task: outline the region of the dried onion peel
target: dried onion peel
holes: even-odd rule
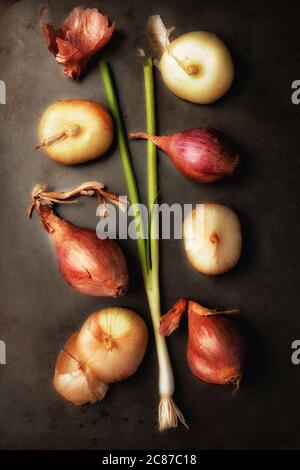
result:
[[[47,155],[57,162],[68,165],[83,163],[94,159],[102,155],[108,150],[112,143],[113,137],[113,123],[110,115],[106,109],[98,103],[92,101],[76,99],[60,100],[50,105],[43,113],[39,126],[39,143],[35,149],[43,148]]]
[[[114,31],[115,23],[109,26],[107,17],[101,14],[96,8],[88,9],[81,7],[77,7],[72,10],[63,24],[59,29],[55,30],[52,25],[45,23],[43,18],[46,7],[42,7],[40,11],[40,17],[41,29],[46,41],[49,51],[55,56],[57,63],[64,66],[64,74],[78,80],[92,56],[106,45]]]

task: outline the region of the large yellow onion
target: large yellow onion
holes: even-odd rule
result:
[[[228,207],[217,203],[206,203],[197,206],[185,219],[183,228],[185,249],[187,257],[191,263],[198,271],[210,275],[214,275],[224,273],[234,267],[240,258],[242,243],[241,226],[238,218],[234,211]]]
[[[148,335],[146,326],[141,317],[132,310],[127,308],[114,307],[104,309],[90,315],[79,332],[77,343],[78,352],[83,361],[97,378],[107,383],[117,382],[125,379],[130,376],[136,371],[144,356],[147,343]]]
[[[76,405],[81,405],[87,403],[94,403],[99,400],[103,399],[109,387],[104,382],[93,376],[89,368],[80,360],[76,344],[79,333],[74,333],[69,339],[60,353],[57,360],[55,368],[54,382],[53,383],[56,390],[67,400]]]
[[[92,101],[76,99],[60,100],[50,105],[44,112],[41,119],[39,127],[39,134],[40,144],[35,148],[43,148],[47,155],[57,162],[70,165],[82,163],[96,158],[102,155],[108,150],[111,145],[113,137],[113,126],[111,117],[106,109],[98,103]]]

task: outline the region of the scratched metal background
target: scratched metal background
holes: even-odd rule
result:
[[[25,213],[32,187],[37,183],[46,182],[53,188],[64,189],[85,181],[97,179],[104,181],[111,190],[125,194],[125,186],[117,151],[115,146],[106,157],[80,167],[63,167],[32,150],[37,138],[37,126],[42,112],[49,103],[62,98],[86,98],[106,102],[98,68],[93,66],[79,84],[65,77],[47,50],[39,29],[38,16],[39,1],[1,1],[0,6],[0,78],[7,83],[7,104],[0,106],[1,231],[0,235],[1,271],[0,338],[7,342],[7,365],[0,367],[0,449],[81,449],[294,448],[300,445],[299,419],[300,369],[290,363],[291,341],[300,337],[299,286],[297,271],[299,264],[299,120],[300,108],[291,104],[291,82],[299,77],[299,1],[188,0],[182,1],[85,1],[85,6],[96,6],[117,21],[117,32],[103,54],[109,61],[115,74],[127,128],[141,131],[145,126],[142,69],[142,62],[135,54],[135,47],[146,46],[145,27],[147,16],[159,12],[168,25],[177,25],[177,34],[198,29],[213,31],[222,37],[232,52],[236,66],[236,80],[231,90],[221,101],[209,106],[196,106],[178,99],[165,88],[157,74],[157,105],[160,134],[197,126],[215,126],[233,138],[241,152],[243,164],[239,176],[229,181],[203,186],[189,182],[179,175],[164,155],[160,155],[160,199],[166,203],[216,201],[233,204],[241,219],[244,235],[244,250],[238,268],[222,276],[211,278],[200,275],[187,263],[181,241],[163,241],[161,271],[162,307],[164,311],[182,294],[210,306],[238,306],[241,310],[240,321],[248,338],[249,350],[246,373],[238,393],[233,397],[230,390],[197,382],[192,376],[185,362],[186,328],[182,326],[169,342],[176,380],[176,401],[186,416],[191,431],[182,428],[159,434],[156,421],[157,399],[157,369],[155,349],[151,339],[146,357],[137,374],[127,381],[113,386],[104,402],[88,407],[78,408],[62,400],[52,388],[51,381],[58,351],[70,334],[78,329],[88,314],[107,305],[126,305],[135,309],[150,323],[134,242],[121,243],[129,261],[131,284],[128,296],[115,300],[84,297],[72,291],[60,278],[49,240],[36,218],[29,222]],[[60,213],[75,223],[95,227],[95,201],[87,201],[79,207],[60,208]],[[131,147],[142,196],[146,194],[145,144],[136,141]],[[58,26],[76,4],[78,0],[58,1],[45,1],[50,19]]]

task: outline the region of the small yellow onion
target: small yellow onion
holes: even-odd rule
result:
[[[240,258],[242,243],[241,226],[238,218],[234,211],[228,207],[217,203],[205,203],[198,206],[185,218],[183,228],[184,242],[186,254],[192,265],[200,272],[210,275],[215,275],[223,273],[234,267]]]
[[[94,403],[103,399],[109,387],[104,382],[93,376],[90,370],[79,357],[79,356],[76,344],[77,343],[78,333],[74,333],[69,339],[60,353],[57,360],[55,368],[54,382],[53,383],[56,390],[67,400],[76,405],[81,405],[87,403]]]
[[[226,93],[230,87],[232,83],[234,75],[234,68],[232,59],[229,51],[223,42],[214,34],[203,31],[197,31],[185,34],[172,41],[169,46],[164,52],[160,61],[160,69],[163,80],[166,85],[175,95],[192,102],[202,104],[206,104],[214,102]]]
[[[125,379],[133,374],[137,369],[143,359],[146,348],[148,337],[147,328],[142,318],[129,308],[113,307],[101,310],[90,315],[79,332],[77,343],[78,352],[83,361],[95,376],[106,383],[118,382]]]
[[[99,104],[92,101],[76,99],[60,100],[50,105],[44,112],[41,119],[39,127],[39,136],[40,142],[35,149],[43,148],[47,155],[57,162],[69,165],[82,163],[96,158],[102,155],[108,150],[112,143],[113,137],[113,125],[111,117],[107,110]]]

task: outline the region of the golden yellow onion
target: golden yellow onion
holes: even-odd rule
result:
[[[69,339],[60,353],[57,360],[55,368],[54,382],[53,383],[56,390],[67,400],[76,405],[81,405],[89,402],[94,403],[99,400],[103,399],[108,389],[107,384],[94,377],[90,370],[79,358],[76,344],[78,336],[78,333],[74,333]]]
[[[39,134],[40,144],[35,148],[43,148],[47,155],[57,162],[70,165],[82,163],[96,158],[104,154],[110,148],[113,138],[113,125],[111,117],[106,109],[98,103],[91,101],[76,99],[60,100],[50,105],[45,111],[42,116],[39,127]]]
[[[163,80],[167,87],[176,95],[182,98],[195,103],[204,104],[212,103],[224,95],[231,86],[234,76],[234,67],[230,52],[222,41],[214,34],[202,31],[197,31],[185,34],[170,42],[170,45],[165,49],[161,58],[159,66]]]
[[[242,243],[241,226],[238,218],[234,211],[228,207],[217,203],[206,203],[197,206],[185,219],[183,229],[185,250],[188,258],[192,265],[199,271],[206,274],[213,275],[224,273],[234,267],[240,258]]]
[[[95,376],[106,383],[121,381],[132,375],[136,371],[144,356],[148,337],[147,329],[143,319],[132,310],[127,308],[114,307],[104,309],[89,316],[79,333],[77,344],[78,351],[81,358]]]

